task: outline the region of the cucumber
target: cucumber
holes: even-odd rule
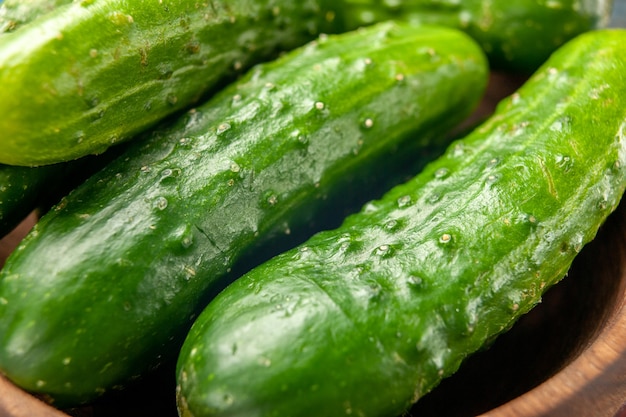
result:
[[[31,166],[60,162],[103,151],[112,145],[126,140],[168,116],[189,107],[244,68],[313,39],[317,34],[336,31],[335,12],[329,0],[297,2],[285,0],[218,0],[207,2],[184,0],[144,1],[99,0],[76,2],[58,7],[31,24],[0,37],[0,83],[3,87],[3,98],[0,102],[0,130],[3,134],[3,145],[0,149],[0,163]]]
[[[25,167],[0,164],[0,237],[4,236],[19,224],[27,215],[35,210],[45,212],[51,205],[55,203],[72,188],[105,164],[112,156],[104,157],[89,157],[76,161],[55,164],[39,167]],[[4,32],[12,31],[25,24],[47,13],[64,4],[71,3],[72,0],[8,0],[0,3],[0,36]]]
[[[19,27],[49,12],[62,5],[69,4],[73,0],[5,0],[4,2],[0,1],[0,33],[14,31]]]
[[[558,50],[518,91],[500,103],[491,118],[458,142],[411,180],[396,187],[345,220],[339,228],[323,232],[245,274],[217,296],[199,316],[182,347],[177,367],[177,399],[180,416],[397,416],[457,369],[464,358],[485,346],[541,300],[542,293],[566,274],[575,255],[591,240],[609,213],[617,207],[626,183],[626,29],[584,33]]]
[[[460,1],[438,0],[346,0],[346,27],[350,29],[380,21],[391,19],[399,19],[417,23],[440,24],[454,27],[464,30],[479,42],[487,54],[493,68],[529,74],[540,66],[552,52],[568,40],[586,31],[607,26],[611,15],[613,0],[561,0],[557,1],[515,0],[502,1],[484,0],[466,0]]]
[[[77,160],[37,167],[28,167],[5,165],[0,165],[0,237],[5,236],[33,211],[37,211],[39,215],[45,213],[64,196],[87,178],[103,167],[124,149],[124,145],[106,152],[102,155],[84,157]]]
[[[65,168],[61,164],[57,164],[39,168],[23,167],[17,167],[0,164],[0,237],[4,236],[12,230],[30,213],[37,208],[42,194],[50,183],[55,183],[62,179]],[[9,0],[0,2],[0,34],[14,30],[19,26],[28,22],[48,11],[52,10],[57,4],[57,0],[32,0],[28,1]],[[58,3],[68,3],[72,0],[59,0]]]
[[[43,192],[45,193],[50,183],[57,183],[63,176],[65,168],[60,166],[54,165],[35,168],[0,165],[0,237],[3,237],[16,227],[27,215],[37,208],[38,204],[41,200]]]
[[[42,218],[8,260],[0,274],[0,370],[24,389],[38,393],[59,407],[87,402],[146,373],[169,358],[173,362],[192,321],[210,298],[263,251],[271,257],[320,225],[308,226],[324,213],[340,212],[345,199],[364,200],[375,184],[418,156],[420,149],[446,141],[445,133],[463,120],[477,105],[486,86],[488,75],[487,61],[480,47],[463,32],[448,28],[420,28],[386,23],[339,36],[327,36],[267,64],[258,66],[198,108],[128,144],[128,150],[70,194]]]

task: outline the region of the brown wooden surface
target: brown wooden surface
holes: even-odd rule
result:
[[[4,378],[0,376],[0,416],[5,417],[67,417],[67,415],[47,405],[22,391],[9,382]]]
[[[536,388],[482,416],[486,417],[626,417],[624,406],[626,399],[626,308],[622,298],[615,314],[602,329],[598,338],[569,365],[560,372]]]
[[[24,236],[32,227],[36,221],[36,217],[35,213],[32,213],[14,230],[8,235],[1,239],[0,240],[0,268],[3,266],[7,256],[9,255],[19,242]]]
[[[622,307],[612,322],[604,328],[599,338],[570,365],[537,388],[483,415],[489,417],[609,417],[626,415],[622,409],[626,401],[626,310]]]

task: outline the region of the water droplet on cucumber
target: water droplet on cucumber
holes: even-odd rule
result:
[[[410,195],[406,195],[401,197],[397,200],[398,207],[401,208],[406,207],[410,205],[412,200]]]
[[[555,161],[558,168],[562,169],[566,172],[567,172],[573,167],[574,163],[573,159],[569,156],[567,155],[557,154],[555,157]]]
[[[491,174],[487,176],[486,181],[489,184],[493,184],[495,183],[500,179],[500,175],[496,174]]]
[[[407,284],[411,289],[416,290],[422,290],[425,286],[425,282],[423,278],[419,275],[417,274],[411,274],[407,280]]]
[[[160,176],[160,182],[166,184],[171,182],[181,175],[181,170],[177,168],[167,168],[163,170],[162,169]]]
[[[399,224],[400,224],[397,220],[393,219],[392,219],[388,221],[387,221],[384,226],[384,229],[391,232],[396,230],[399,228]]]
[[[393,248],[389,245],[387,244],[383,244],[374,249],[374,254],[381,257],[388,257],[392,255],[393,253]]]
[[[110,21],[117,26],[123,26],[128,25],[134,23],[134,20],[132,16],[124,13],[120,11],[114,11],[110,13],[109,13],[108,17],[109,21]]]
[[[231,129],[231,124],[227,122],[226,122],[219,124],[216,130],[216,134],[219,135],[220,135],[227,131]]]
[[[159,197],[157,197],[154,202],[154,207],[159,210],[161,210],[161,211],[166,209],[168,205],[168,201],[165,197],[161,196]]]
[[[451,234],[447,233],[445,233],[440,236],[439,241],[442,244],[446,244],[446,245],[452,242],[453,238]]]
[[[264,193],[262,197],[261,204],[264,207],[274,207],[278,202],[278,196],[273,190],[269,190]]]
[[[437,179],[442,179],[446,178],[449,174],[450,172],[448,168],[443,167],[438,169],[437,169],[434,174],[434,177]]]

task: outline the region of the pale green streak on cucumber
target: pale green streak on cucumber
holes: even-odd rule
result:
[[[565,276],[572,261],[620,202],[626,186],[626,30],[585,33],[560,49],[519,91],[501,103],[492,118],[462,140],[451,145],[447,152],[407,183],[395,187],[382,198],[366,205],[360,213],[348,217],[340,228],[319,233],[301,245],[253,269],[221,292],[195,322],[182,348],[177,369],[179,413],[184,416],[302,417],[352,415],[375,417],[399,415],[459,367],[464,359],[491,341],[540,301],[543,293]]]

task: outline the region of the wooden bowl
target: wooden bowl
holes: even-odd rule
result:
[[[601,228],[595,240],[582,250],[565,279],[547,292],[542,303],[525,316],[508,332],[499,337],[492,346],[468,359],[457,373],[444,381],[432,392],[420,400],[406,416],[425,417],[626,417],[626,200]],[[0,375],[0,417],[124,417],[129,416],[176,417],[173,363],[131,388],[108,396],[89,406],[70,410],[56,410],[16,387]],[[472,123],[490,113],[501,98],[512,93],[524,80],[520,78],[494,73],[486,96],[478,110],[468,123]],[[32,214],[11,234],[0,241],[0,265],[37,219]],[[626,0],[616,0],[616,11],[613,26],[626,26]]]

